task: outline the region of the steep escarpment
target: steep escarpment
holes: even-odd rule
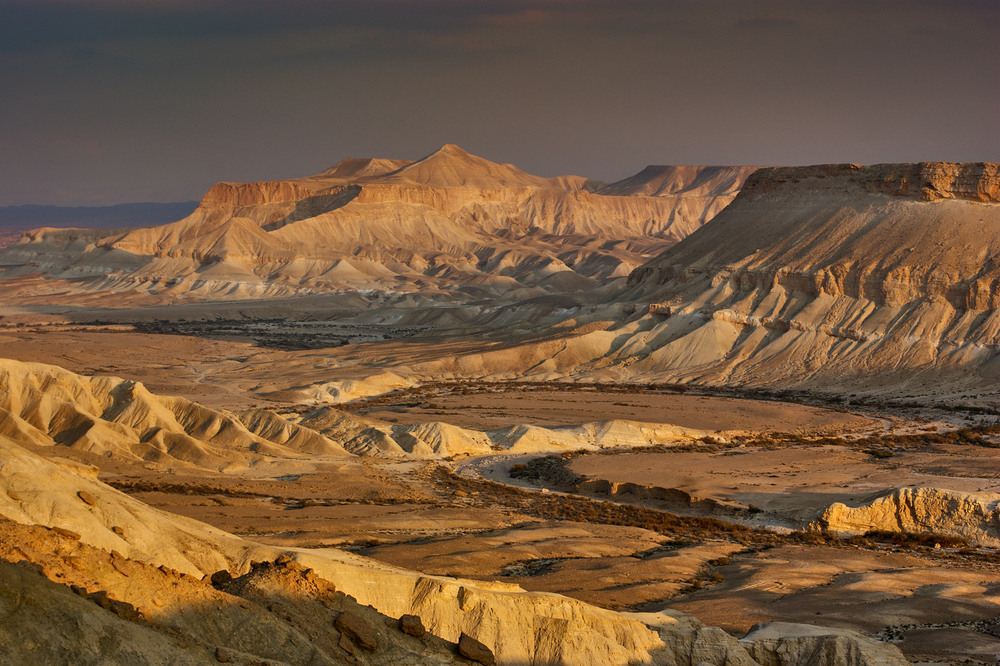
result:
[[[690,234],[729,202],[742,180],[742,169],[678,167],[671,177],[657,171],[635,175],[627,185],[595,191],[596,185],[580,177],[540,178],[510,165],[491,162],[447,144],[419,161],[349,158],[314,176],[284,181],[215,184],[190,216],[171,224],[85,238],[73,231],[28,235],[0,256],[5,277],[41,275],[51,278],[76,278],[65,286],[71,292],[133,292],[170,299],[251,298],[345,290],[426,291],[462,298],[511,294],[518,297],[589,289],[599,282],[624,276],[655,254]]]
[[[852,388],[852,392],[891,384],[912,394],[950,370],[959,385],[978,385],[991,381],[1000,331],[1000,262],[1000,206],[997,202],[997,164],[922,163],[899,165],[838,165],[760,170],[751,176],[731,206],[684,241],[630,274],[628,298],[649,304],[649,314],[636,324],[640,332],[612,355],[638,372],[657,371],[675,379]]]
[[[751,197],[771,191],[782,185],[808,181],[811,188],[819,190],[846,186],[859,188],[869,193],[912,198],[928,201],[948,199],[961,199],[985,203],[1000,202],[1000,165],[993,163],[967,163],[922,162],[916,163],[868,165],[842,164],[820,165],[805,167],[784,167],[760,169],[747,181],[744,188],[746,196]]]
[[[673,280],[689,281],[701,275],[730,280],[739,288],[757,288],[777,283],[790,289],[810,293],[905,301],[915,296],[953,295],[953,286],[963,281],[980,285],[992,267],[996,207],[968,205],[964,202],[997,203],[997,165],[877,165],[869,168],[854,165],[761,169],[750,177],[731,209],[706,230],[689,238],[683,247],[666,252],[630,275],[630,284],[640,285],[647,294]],[[721,242],[726,235],[740,232],[739,242]],[[907,188],[908,177],[925,184],[919,189]]]

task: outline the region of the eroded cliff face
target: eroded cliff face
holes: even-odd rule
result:
[[[810,188],[817,190],[847,187],[857,188],[869,193],[918,199],[924,201],[934,201],[946,199],[961,199],[986,203],[1000,201],[1000,165],[993,163],[920,162],[916,163],[868,165],[846,164],[834,164],[803,167],[780,167],[758,169],[747,179],[743,188],[744,196],[748,198],[767,193],[785,185],[808,182]]]
[[[418,162],[348,159],[315,176],[285,181],[216,184],[208,191],[193,214],[175,223],[101,236],[65,232],[29,235],[0,258],[8,276],[40,273],[48,277],[74,276],[71,291],[133,291],[218,298],[256,297],[350,289],[432,290],[497,295],[515,291],[520,297],[588,289],[598,282],[623,277],[647,259],[690,234],[730,202],[747,169],[719,167],[661,167],[635,175],[624,185],[596,194],[585,179],[569,177],[545,179],[468,154],[456,146],[447,145]]]
[[[649,314],[640,324],[642,344],[637,337],[612,356],[638,372],[665,372],[669,378],[866,389],[893,384],[912,395],[941,371],[973,370],[959,382],[968,386],[990,382],[1000,335],[1000,213],[997,164],[924,163],[862,167],[849,165],[762,169],[752,175],[731,206],[685,240],[630,274],[628,297],[649,304]]]
[[[993,547],[1000,546],[1000,495],[984,493],[971,493],[928,487],[908,487],[853,505],[836,502],[826,509],[814,527],[847,534],[863,534],[870,531],[922,534],[963,539],[974,545]]]

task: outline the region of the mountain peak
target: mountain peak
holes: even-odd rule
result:
[[[552,187],[546,180],[526,173],[513,165],[496,163],[469,153],[455,144],[444,144],[431,154],[386,176],[382,182],[402,183],[438,187],[473,187],[486,189],[538,187],[547,188]]]
[[[378,158],[349,158],[344,159],[317,175],[321,177],[345,179],[380,176],[394,171],[411,163],[407,160],[401,160]]]
[[[456,144],[445,143],[432,154],[457,155],[471,155]]]

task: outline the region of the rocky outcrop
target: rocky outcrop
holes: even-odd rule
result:
[[[575,450],[592,450],[616,447],[637,447],[693,441],[710,434],[706,431],[667,425],[642,423],[620,420],[590,423],[575,426],[547,427],[524,425],[511,426],[487,431],[478,431],[442,422],[394,425],[361,417],[330,407],[321,407],[302,416],[297,422],[302,426],[340,444],[352,454],[370,456],[403,456],[423,458],[457,458],[502,452],[511,453],[551,453]]]
[[[286,557],[252,564],[249,572],[235,578],[214,576],[211,582],[94,548],[42,528],[20,525],[0,519],[0,580],[11,599],[0,593],[0,608],[15,603],[25,612],[9,613],[0,629],[0,652],[8,663],[77,663],[86,658],[93,663],[230,663],[246,665],[267,662],[322,665],[402,663],[420,665],[459,663],[454,644],[426,633],[419,641],[395,627],[396,623],[335,589],[333,585]],[[20,567],[6,563],[17,558]]]
[[[316,188],[311,188],[293,181],[266,181],[253,183],[243,183],[221,182],[212,186],[201,199],[200,207],[207,209],[219,206],[228,206],[234,208],[256,206],[267,204],[295,202],[310,197],[316,192]]]
[[[853,631],[828,627],[775,622],[757,626],[743,638],[738,640],[716,627],[706,625],[692,617],[676,611],[668,610],[659,613],[629,614],[657,629],[665,646],[653,654],[653,663],[676,666],[903,666],[908,663],[897,647],[870,639]]]
[[[663,647],[653,653],[653,664],[668,666],[699,666],[705,664],[716,666],[756,666],[757,662],[752,658],[736,639],[717,627],[709,626],[688,615],[668,609],[658,613],[631,613],[630,616],[640,620],[655,629],[663,642]]]
[[[95,592],[85,590],[87,598],[126,618],[143,617],[201,635],[200,639],[228,659],[243,659],[244,652],[295,663],[312,654],[316,663],[337,663],[335,647],[363,663],[386,663],[388,649],[402,663],[433,663],[437,657],[410,641],[417,639],[373,612],[392,618],[415,615],[430,634],[456,645],[464,633],[486,648],[473,652],[486,663],[491,653],[499,663],[586,664],[752,664],[744,650],[728,635],[677,612],[651,617],[621,615],[557,595],[525,591],[514,585],[418,574],[333,549],[287,549],[256,543],[177,515],[157,510],[100,482],[97,467],[43,458],[28,448],[55,444],[47,433],[52,423],[66,423],[61,415],[98,414],[108,430],[174,420],[202,438],[227,437],[238,425],[217,415],[206,421],[199,410],[172,412],[165,403],[135,393],[136,385],[103,378],[89,380],[45,366],[11,367],[4,376],[6,403],[25,419],[8,409],[0,436],[0,516],[25,525],[49,528],[51,537],[106,553],[66,564],[74,575],[107,559],[107,571],[121,574],[116,584]],[[315,442],[309,435],[251,411],[246,420],[273,440],[307,448]],[[213,595],[215,587],[267,609],[273,616],[256,616],[244,605],[221,608]],[[145,586],[140,564],[149,575],[176,576],[177,582],[163,587],[169,594]],[[322,623],[323,632],[298,630],[332,608],[336,614]],[[181,597],[184,585],[202,585],[192,599]],[[19,557],[37,557],[24,541],[17,544]],[[429,662],[407,655],[406,650],[429,657]],[[192,608],[176,614],[172,611],[191,601]],[[0,542],[0,549],[16,547],[13,541]],[[11,641],[30,635],[18,629]],[[357,606],[329,606],[346,603],[344,594]]]
[[[0,626],[0,654],[5,662],[13,664],[72,663],[139,663],[157,665],[180,663],[209,665],[218,663],[211,651],[133,622],[122,619],[74,593],[67,586],[54,583],[27,567],[0,561],[0,606],[6,619]]]
[[[390,617],[412,614],[420,617],[430,632],[456,644],[463,631],[489,647],[501,663],[580,664],[596,663],[626,664],[660,646],[659,636],[638,621],[558,595],[526,592],[516,586],[421,575],[334,550],[285,550],[244,540],[192,520],[158,511],[95,480],[97,469],[57,465],[27,451],[8,439],[0,437],[0,514],[14,521],[72,532],[82,543],[151,565],[167,567],[202,578],[223,569],[240,574],[250,571],[252,563],[287,555],[363,605],[369,604]],[[96,499],[94,507],[82,502],[76,494],[84,489]]]
[[[834,503],[825,510],[813,527],[839,533],[854,534],[877,531],[951,537],[965,540],[972,544],[993,547],[1000,547],[1000,494],[970,493],[926,487],[898,488],[887,494],[853,505]]]
[[[774,622],[757,626],[739,642],[761,666],[905,666],[909,663],[895,646],[873,640],[852,631],[811,625]]]
[[[911,198],[927,201],[936,201],[946,199],[961,199],[979,202],[1000,202],[1000,163],[969,163],[919,162],[921,163],[864,165],[850,164],[834,164],[803,167],[780,167],[759,169],[748,178],[743,189],[747,199],[768,193],[788,184],[805,184],[814,190],[838,189],[845,186],[858,188],[868,193]]]

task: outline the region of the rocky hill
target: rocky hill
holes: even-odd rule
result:
[[[628,178],[606,185],[595,190],[598,194],[614,196],[669,196],[685,194],[701,197],[713,197],[730,198],[735,197],[750,174],[758,168],[753,166],[696,166],[650,165],[638,173]]]
[[[953,400],[995,406],[1000,399],[996,386],[1000,343],[1000,164],[921,163],[862,166],[848,164],[762,169],[753,173],[733,202],[707,224],[631,273],[624,289],[593,290],[552,328],[558,305],[537,300],[512,305],[495,316],[496,326],[545,321],[549,328],[537,328],[527,341],[449,357],[384,365],[410,383],[447,376],[548,381],[568,378],[741,385],[822,390],[845,396],[892,395],[933,402]]]
[[[924,163],[874,166],[842,165],[764,169],[753,173],[733,204],[706,226],[630,275],[628,297],[650,306],[639,327],[643,330],[613,355],[641,372],[656,372],[660,377],[684,380],[835,387],[849,393],[891,385],[918,394],[946,376],[969,388],[992,383],[1000,328],[1000,263],[1000,166],[994,164]]]
[[[191,298],[252,298],[346,290],[374,290],[436,294],[520,297],[588,289],[604,281],[627,275],[635,267],[690,234],[732,199],[747,170],[712,167],[655,168],[594,192],[595,184],[580,177],[541,178],[470,154],[453,145],[446,145],[421,160],[348,159],[314,176],[282,181],[216,184],[208,191],[193,214],[175,223],[110,234],[88,234],[84,243],[79,232],[46,229],[33,232],[0,254],[5,277],[38,275],[74,279],[65,286],[73,292],[139,292]]]

